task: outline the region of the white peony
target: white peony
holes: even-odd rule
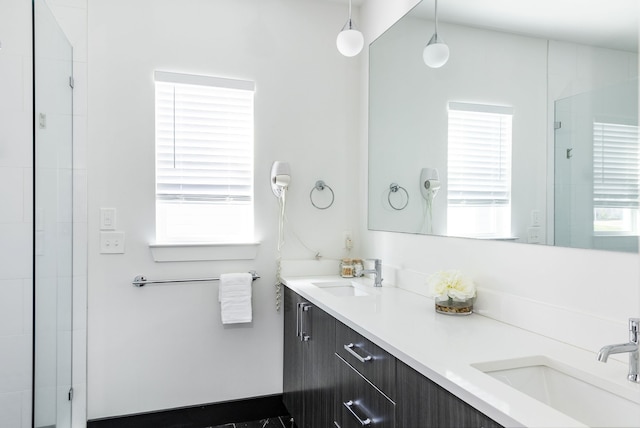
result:
[[[427,283],[429,287],[429,293],[432,297],[436,297],[441,299],[450,298],[456,301],[464,301],[476,297],[476,288],[474,282],[468,277],[464,275],[459,271],[455,270],[449,270],[447,271],[439,271],[429,277]]]

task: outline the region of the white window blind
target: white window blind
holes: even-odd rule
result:
[[[639,175],[640,164],[639,135],[637,126],[621,124],[600,122],[594,122],[593,129],[594,139],[593,160],[594,183],[593,188],[594,208],[638,208],[639,187],[640,173]]]
[[[237,236],[253,232],[253,170],[254,82],[163,72],[155,72],[156,101],[156,176],[157,240],[236,240]]]
[[[506,107],[450,102],[449,106],[448,127],[448,206],[503,206],[510,205],[511,177],[512,110]]]

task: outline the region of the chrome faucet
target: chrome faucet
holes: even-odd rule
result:
[[[600,350],[597,357],[598,361],[607,362],[608,356],[611,354],[622,353],[629,352],[629,369],[628,380],[636,383],[640,383],[639,366],[640,366],[639,347],[639,342],[640,318],[630,318],[629,323],[630,341],[627,343],[604,346]]]
[[[381,287],[382,285],[382,273],[381,271],[382,267],[382,263],[380,259],[372,259],[374,262],[374,269],[365,269],[361,271],[359,276],[362,276],[366,274],[374,274],[375,276],[374,283],[374,287]]]

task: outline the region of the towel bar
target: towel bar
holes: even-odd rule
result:
[[[209,278],[187,279],[179,279],[157,280],[151,280],[147,279],[144,275],[137,275],[131,284],[137,287],[141,287],[147,284],[157,284],[170,283],[193,282],[205,282],[216,281],[221,278]],[[260,278],[256,271],[248,271],[252,276],[253,281]]]

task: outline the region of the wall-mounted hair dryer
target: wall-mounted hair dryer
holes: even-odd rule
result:
[[[277,198],[281,198],[283,195],[283,190],[286,191],[290,182],[291,178],[290,173],[290,167],[288,162],[275,161],[272,166],[270,178],[272,191]]]
[[[423,198],[429,202],[431,202],[436,195],[441,186],[439,178],[438,170],[433,168],[424,168],[421,170],[420,181],[420,190]]]
[[[286,204],[286,195],[291,178],[290,173],[290,167],[288,162],[275,161],[272,165],[270,177],[270,182],[272,190],[278,200],[280,209],[279,216],[279,228],[277,248],[279,252],[284,244],[284,228]]]

